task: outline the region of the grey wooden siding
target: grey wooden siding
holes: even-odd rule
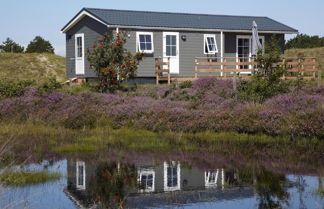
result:
[[[211,56],[204,54],[204,34],[215,34],[218,48],[218,53],[213,56],[221,57],[221,40],[220,33],[183,31],[179,33],[179,58],[180,72],[179,76],[194,76],[194,61],[195,57],[204,57]],[[67,76],[70,78],[76,77],[75,72],[75,40],[74,35],[80,33],[84,33],[85,43],[85,50],[92,47],[92,45],[95,41],[106,33],[109,32],[116,33],[112,28],[110,32],[106,26],[88,17],[85,17],[71,29],[66,33],[66,50]],[[163,53],[163,30],[143,30],[123,29],[129,37],[126,38],[127,40],[125,48],[132,53],[136,53],[136,32],[153,32],[154,50],[154,54],[146,54],[139,66],[138,70],[137,77],[155,77],[154,68],[154,57],[162,57]],[[224,33],[224,57],[236,57],[236,39],[237,35],[248,35],[250,34],[234,33]],[[91,69],[89,69],[89,63],[86,57],[85,59],[85,72],[84,77],[91,78],[96,77],[95,72]],[[277,38],[280,40],[279,44],[283,53],[284,47],[284,35],[276,34]],[[265,36],[266,43],[269,43],[272,34],[260,34],[261,36]],[[186,36],[186,40],[185,41],[181,39],[182,34]],[[167,32],[178,32],[176,31],[164,31]]]
[[[92,47],[93,43],[100,37],[106,33],[108,32],[108,28],[104,25],[88,17],[85,17],[77,24],[66,33],[66,66],[67,74],[68,78],[71,78],[76,77],[75,70],[75,59],[74,61],[75,53],[75,34],[82,33],[84,33],[84,42],[85,46],[84,53],[85,51],[85,54],[87,49]],[[77,75],[79,76],[77,77],[94,77],[96,76],[95,72],[91,69],[89,69],[89,63],[86,57],[85,58],[85,74],[82,76]]]

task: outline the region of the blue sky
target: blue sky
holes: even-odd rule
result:
[[[161,1],[147,0],[74,0],[3,0],[0,4],[0,42],[2,42],[8,37],[25,46],[37,35],[40,35],[52,43],[57,54],[65,55],[65,40],[64,35],[60,33],[60,29],[83,7],[119,9],[180,12],[235,15],[246,15],[267,16],[292,27],[298,29],[300,33],[324,36],[324,29],[323,25],[324,17],[324,0],[260,0],[256,1],[248,0],[221,0],[165,0]],[[285,37],[290,38],[291,36]]]

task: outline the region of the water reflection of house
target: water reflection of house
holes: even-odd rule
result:
[[[239,179],[237,173],[234,171],[226,171],[220,168],[219,169],[203,171],[197,168],[187,166],[178,162],[173,161],[156,164],[150,163],[136,164],[135,167],[137,174],[137,185],[131,188],[128,188],[128,197],[127,202],[138,207],[146,202],[148,204],[161,202],[161,203],[165,202],[166,197],[170,202],[169,192],[174,191],[177,195],[175,202],[180,204],[187,202],[186,198],[190,198],[190,201],[203,201],[202,199],[209,199],[217,197],[218,192],[221,195],[226,196],[224,190],[229,186],[234,186],[238,184]],[[90,162],[87,163],[82,161],[68,160],[68,191],[80,202],[86,205],[91,203],[91,198],[87,192],[88,185],[92,184],[94,179],[95,179],[96,163]],[[254,192],[250,189],[237,195],[245,195],[252,196]],[[231,189],[231,198],[235,197],[235,190]],[[195,191],[199,191],[199,195],[195,198]],[[120,164],[116,164],[116,169],[120,169]]]

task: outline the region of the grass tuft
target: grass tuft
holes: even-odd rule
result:
[[[47,171],[39,171],[41,172],[35,171],[12,171],[8,170],[0,174],[0,183],[1,183],[8,186],[24,186],[34,184],[38,184],[59,179],[61,177],[61,173],[51,173]]]

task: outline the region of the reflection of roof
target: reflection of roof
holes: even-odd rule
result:
[[[66,195],[77,207],[83,209],[88,208],[90,207],[85,205],[89,205],[91,204],[86,204],[84,200],[80,197],[83,196],[74,192],[76,191],[71,190],[67,188],[63,190]]]
[[[180,191],[169,193],[157,193],[143,194],[131,196],[127,198],[127,206],[131,208],[140,208],[164,206],[179,205],[203,202],[219,201],[236,199],[247,198],[254,196],[254,191],[250,188],[230,188],[223,190],[209,189],[205,190],[187,191]]]

